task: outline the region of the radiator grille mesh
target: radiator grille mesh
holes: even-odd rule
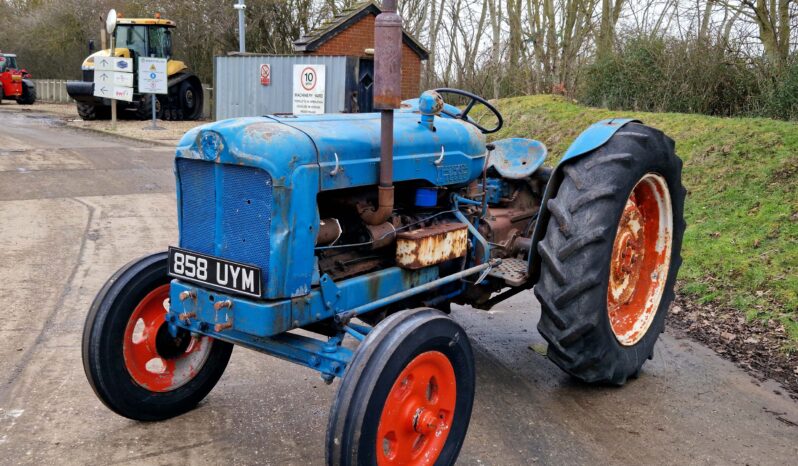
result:
[[[180,185],[181,211],[180,246],[186,249],[260,267],[265,281],[269,266],[271,209],[273,204],[272,179],[268,173],[256,168],[214,163],[200,160],[179,159],[177,163],[178,177]]]

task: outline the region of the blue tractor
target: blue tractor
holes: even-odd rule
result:
[[[470,419],[475,385],[474,356],[465,330],[447,315],[452,302],[485,309],[532,287],[543,309],[538,329],[548,342],[548,357],[561,368],[580,380],[620,385],[638,374],[663,329],[680,261],[685,191],[681,183],[681,161],[675,154],[673,140],[635,120],[615,119],[596,123],[577,138],[555,169],[545,168],[546,147],[538,141],[514,138],[488,143],[485,134],[499,130],[503,116],[485,99],[453,88],[428,91],[413,101],[399,101],[400,22],[389,0],[376,25],[376,114],[282,115],[227,120],[201,126],[186,133],[177,147],[175,163],[180,246],[128,263],[109,280],[92,304],[83,335],[83,361],[87,376],[98,397],[116,414],[143,421],[163,420],[187,412],[209,393],[224,371],[236,344],[316,370],[328,382],[341,378],[327,430],[326,462],[337,465],[453,464],[461,448]],[[496,118],[496,125],[487,129],[470,114],[477,103]],[[462,110],[443,101],[467,100]]]

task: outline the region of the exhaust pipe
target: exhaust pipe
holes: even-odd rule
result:
[[[397,0],[384,0],[381,14],[375,19],[374,94],[374,108],[381,110],[381,142],[379,172],[378,205],[376,209],[371,205],[360,210],[360,216],[368,225],[379,225],[387,221],[393,212],[394,204],[393,165],[393,146],[394,110],[401,106],[401,66],[402,44],[402,23],[397,11]]]

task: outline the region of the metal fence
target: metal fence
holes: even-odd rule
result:
[[[66,80],[37,79],[33,79],[36,88],[37,96],[37,100],[48,103],[69,103],[74,101],[68,96],[66,89]]]
[[[37,101],[44,103],[72,103],[75,101],[68,96],[66,89],[66,80],[37,79],[33,79],[36,88],[37,96]],[[212,118],[213,114],[213,87],[203,84],[204,95],[203,118]]]
[[[214,57],[215,118],[218,120],[237,117],[255,116],[277,113],[290,113],[293,109],[293,73],[294,65],[308,64],[325,65],[325,113],[337,113],[351,111],[351,98],[357,84],[356,74],[358,61],[356,57],[299,55],[293,56],[258,55],[232,55]],[[261,64],[269,64],[271,72],[269,85],[261,85]]]

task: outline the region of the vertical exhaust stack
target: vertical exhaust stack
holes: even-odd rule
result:
[[[376,210],[372,207],[361,211],[361,216],[365,222],[371,225],[379,225],[387,221],[393,212],[394,202],[393,171],[393,143],[394,109],[400,108],[401,100],[402,23],[397,11],[397,0],[384,0],[382,10],[375,20],[375,48],[374,65],[375,71],[374,96],[374,107],[381,111],[381,143],[379,173],[378,204]]]

